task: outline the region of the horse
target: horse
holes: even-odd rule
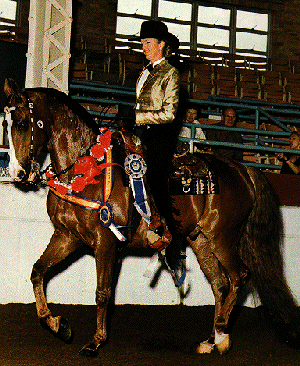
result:
[[[16,182],[23,183],[34,182],[40,169],[37,160],[43,150],[47,149],[50,155],[51,167],[50,182],[57,182],[57,189],[51,185],[47,198],[47,210],[55,230],[46,249],[33,266],[31,276],[38,318],[51,331],[65,341],[71,339],[72,332],[68,321],[60,316],[53,316],[48,306],[44,289],[44,278],[46,273],[80,247],[85,246],[92,248],[95,257],[97,281],[96,289],[97,325],[94,337],[81,348],[80,354],[86,356],[98,356],[100,348],[107,339],[107,306],[111,293],[113,268],[115,264],[117,248],[121,245],[148,247],[147,232],[150,224],[141,218],[139,226],[130,239],[125,240],[121,228],[131,226],[135,196],[124,178],[124,169],[121,162],[111,163],[96,162],[97,167],[106,164],[93,176],[96,182],[83,186],[79,197],[98,207],[88,209],[66,199],[74,178],[75,162],[90,154],[91,146],[101,147],[99,141],[99,128],[91,116],[79,103],[60,91],[50,88],[28,88],[20,90],[12,79],[5,79],[4,89],[7,99],[6,116],[10,146],[10,173]],[[172,194],[174,220],[179,223],[178,232],[195,253],[201,269],[210,283],[215,301],[215,311],[212,331],[207,340],[200,342],[196,349],[198,353],[210,353],[215,349],[221,354],[227,353],[232,345],[227,331],[229,318],[242,287],[249,280],[259,295],[267,317],[287,344],[297,347],[299,343],[299,311],[284,277],[280,242],[282,226],[279,203],[275,192],[261,170],[218,158],[211,154],[204,154],[206,162],[215,176],[215,190],[201,194]],[[104,199],[107,176],[102,169],[113,169],[113,182],[109,196]],[[106,143],[106,151],[118,151],[118,143],[111,148]],[[113,217],[109,224],[105,218]]]

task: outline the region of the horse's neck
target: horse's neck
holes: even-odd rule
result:
[[[52,131],[52,137],[48,147],[50,154],[52,168],[56,174],[58,174],[75,163],[76,159],[86,154],[91,145],[95,142],[96,138],[95,134],[86,126],[75,126],[69,125],[69,120],[65,125],[60,121],[59,125],[54,124],[54,127]],[[67,171],[69,172],[60,176],[60,180],[66,183],[71,179],[71,171]]]

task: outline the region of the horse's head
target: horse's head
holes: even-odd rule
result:
[[[5,80],[4,90],[7,97],[8,104],[5,109],[7,126],[10,149],[10,155],[9,172],[12,178],[19,182],[26,182],[35,183],[39,176],[39,164],[36,159],[40,154],[46,142],[46,135],[43,129],[43,122],[38,116],[32,99],[31,101],[26,91],[20,91],[16,83],[10,78]]]

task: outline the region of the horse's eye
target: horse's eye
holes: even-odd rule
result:
[[[29,125],[29,121],[26,115],[24,110],[20,107],[19,107],[12,111],[12,120],[14,121],[14,125],[18,131],[25,131],[28,129]]]

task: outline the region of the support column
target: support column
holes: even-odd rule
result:
[[[69,70],[70,48],[72,13],[72,0],[30,0],[29,27],[29,34],[27,60],[26,87],[52,87],[62,91],[68,94],[68,78]]]

